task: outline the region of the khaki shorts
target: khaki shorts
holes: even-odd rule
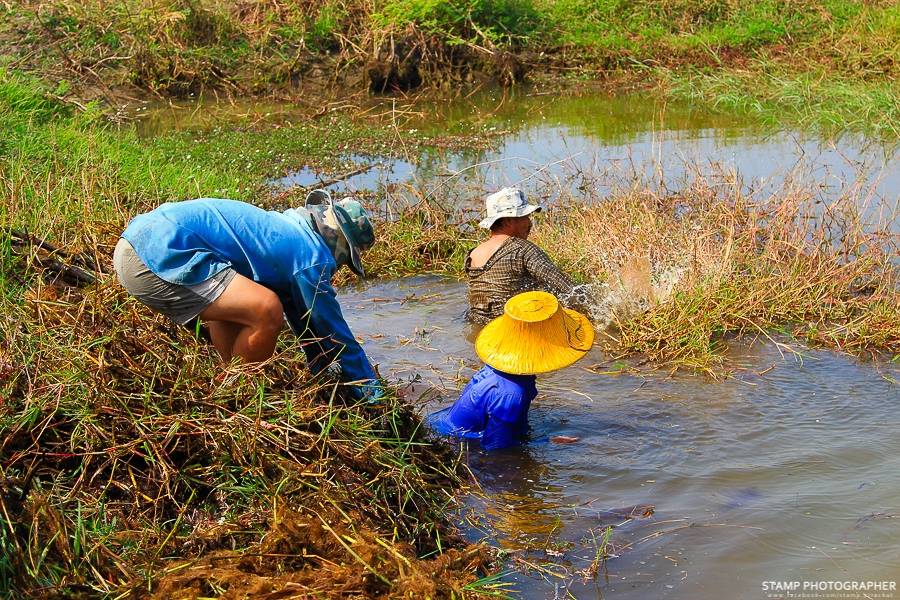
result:
[[[120,238],[114,251],[113,264],[119,280],[129,293],[154,310],[165,315],[177,323],[183,325],[194,319],[223,293],[236,274],[233,269],[227,268],[205,281],[195,285],[186,286],[171,283],[162,279],[152,272],[141,259],[127,240]]]

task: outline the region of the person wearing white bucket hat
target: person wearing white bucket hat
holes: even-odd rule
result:
[[[573,281],[556,266],[546,253],[527,239],[532,227],[530,215],[544,209],[540,204],[530,204],[522,191],[514,187],[507,187],[489,195],[485,201],[486,216],[479,224],[482,228],[490,230],[490,237],[470,252],[464,264],[468,283],[469,308],[468,319],[477,324],[484,324],[502,315],[505,303],[516,294],[527,290],[541,289],[563,298],[569,295],[574,285]]]

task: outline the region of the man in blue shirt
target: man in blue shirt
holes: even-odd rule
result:
[[[352,391],[356,397],[382,395],[376,375],[368,359],[343,318],[331,280],[336,269],[345,264],[361,277],[365,276],[359,254],[374,243],[373,229],[361,204],[349,198],[333,204],[326,192],[311,193],[304,208],[270,212],[244,202],[208,198],[165,204],[132,220],[122,235],[113,258],[118,277],[126,289],[144,303],[182,325],[199,319],[208,324],[211,340],[225,362],[236,356],[250,363],[271,357],[285,318],[295,333],[311,341],[303,347],[310,370],[316,374],[337,360],[344,381],[361,384]]]
[[[520,293],[509,299],[504,306],[504,314],[490,322],[480,333],[476,341],[476,351],[486,365],[476,373],[453,405],[429,416],[428,422],[439,433],[465,439],[480,439],[483,449],[490,450],[512,446],[525,440],[528,432],[528,410],[537,393],[535,375],[569,366],[586,354],[593,344],[594,331],[586,317],[573,310],[561,308],[554,295],[541,291]]]

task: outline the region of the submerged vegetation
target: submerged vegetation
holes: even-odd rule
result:
[[[79,94],[113,101],[120,86],[136,87],[162,95],[217,93],[241,95],[338,85],[340,90],[404,91],[420,87],[455,89],[460,82],[475,83],[488,78],[510,85],[534,74],[536,78],[625,80],[645,84],[656,81],[674,93],[708,100],[721,106],[740,107],[839,128],[847,125],[897,137],[898,66],[900,62],[900,10],[895,2],[824,0],[741,2],[578,0],[395,0],[274,3],[263,0],[124,0],[120,2],[53,0],[1,5],[0,53],[11,68],[34,70],[60,86],[61,95],[74,83]]]

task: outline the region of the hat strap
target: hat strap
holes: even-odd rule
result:
[[[316,216],[310,212],[309,222],[313,231],[321,237],[322,234],[319,228]]]

